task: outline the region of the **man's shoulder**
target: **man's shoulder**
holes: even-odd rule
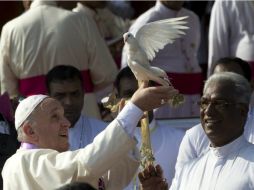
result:
[[[205,133],[203,129],[201,124],[200,123],[196,125],[187,130],[186,133],[187,134],[190,136],[201,136],[205,135]]]
[[[184,8],[182,8],[181,13],[182,14],[185,16],[189,16],[190,18],[188,19],[191,19],[193,21],[194,20],[198,22],[199,22],[199,18],[197,14],[191,10]]]
[[[153,21],[155,21],[155,18],[157,18],[157,14],[154,7],[151,8],[139,16],[135,21],[130,28],[130,31],[136,33],[136,31],[144,25]]]
[[[254,149],[254,144],[250,143],[246,141],[246,145],[242,147],[241,153],[240,154],[243,159],[246,160],[250,161],[253,165],[254,167],[254,153],[253,155]]]
[[[24,15],[27,13],[24,13],[18,16],[19,17],[14,18],[6,23],[3,27],[3,30],[7,31],[8,30],[9,32],[13,30],[19,26],[20,26],[20,25],[25,19],[26,16]]]

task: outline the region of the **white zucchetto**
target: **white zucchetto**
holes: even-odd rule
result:
[[[16,131],[23,123],[33,111],[44,99],[50,97],[46,95],[33,95],[26,98],[20,102],[15,112],[15,125]]]

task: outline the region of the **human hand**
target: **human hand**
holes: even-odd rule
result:
[[[164,177],[163,176],[163,172],[160,166],[158,165],[157,165],[154,167],[153,165],[149,165],[148,167],[143,170],[143,172],[140,172],[138,175],[139,180],[141,184],[143,190],[168,190],[168,185]]]
[[[139,88],[134,94],[131,99],[132,102],[142,110],[145,111],[149,111],[161,106],[161,105],[166,103],[171,99],[177,94],[178,94],[178,91],[171,86],[164,86],[146,87],[148,83],[142,83]]]
[[[140,182],[142,186],[142,190],[168,190],[168,185],[164,177],[163,176],[163,172],[160,166],[158,165],[155,166],[155,167],[152,165],[150,165],[144,169],[144,171],[139,173],[138,175]]]

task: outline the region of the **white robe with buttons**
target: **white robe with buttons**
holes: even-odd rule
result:
[[[246,141],[244,137],[242,136],[230,143],[221,147],[213,148],[210,147],[210,149],[207,153],[200,157],[184,165],[183,169],[178,171],[171,187],[170,190],[254,190],[254,184],[254,145]]]
[[[185,136],[184,136],[180,146],[177,161],[176,167],[176,171],[181,169],[185,163],[186,163],[201,156],[206,153],[209,149],[209,140],[204,131],[201,125],[202,124],[199,124],[186,131]],[[248,142],[254,144],[254,110],[253,108],[249,110],[249,111],[246,123],[245,122],[244,132],[244,136]]]

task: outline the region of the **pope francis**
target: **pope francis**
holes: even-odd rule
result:
[[[18,134],[18,140],[22,143],[20,149],[11,157],[6,162],[2,172],[4,190],[20,189],[25,190],[31,189],[36,190],[55,189],[66,184],[77,181],[81,181],[86,182],[99,189],[121,189],[130,182],[139,164],[138,157],[134,150],[136,142],[133,136],[135,131],[135,127],[142,116],[144,111],[148,111],[160,106],[162,99],[166,101],[173,97],[177,92],[173,87],[153,87],[145,88],[142,85],[136,92],[128,103],[124,107],[115,120],[109,124],[107,128],[97,136],[91,144],[81,149],[74,151],[67,151],[69,146],[68,141],[68,129],[70,125],[69,121],[64,116],[64,109],[58,101],[45,95],[34,95],[27,98],[20,102],[15,113],[15,124]],[[110,173],[110,181],[106,181],[105,173]]]

